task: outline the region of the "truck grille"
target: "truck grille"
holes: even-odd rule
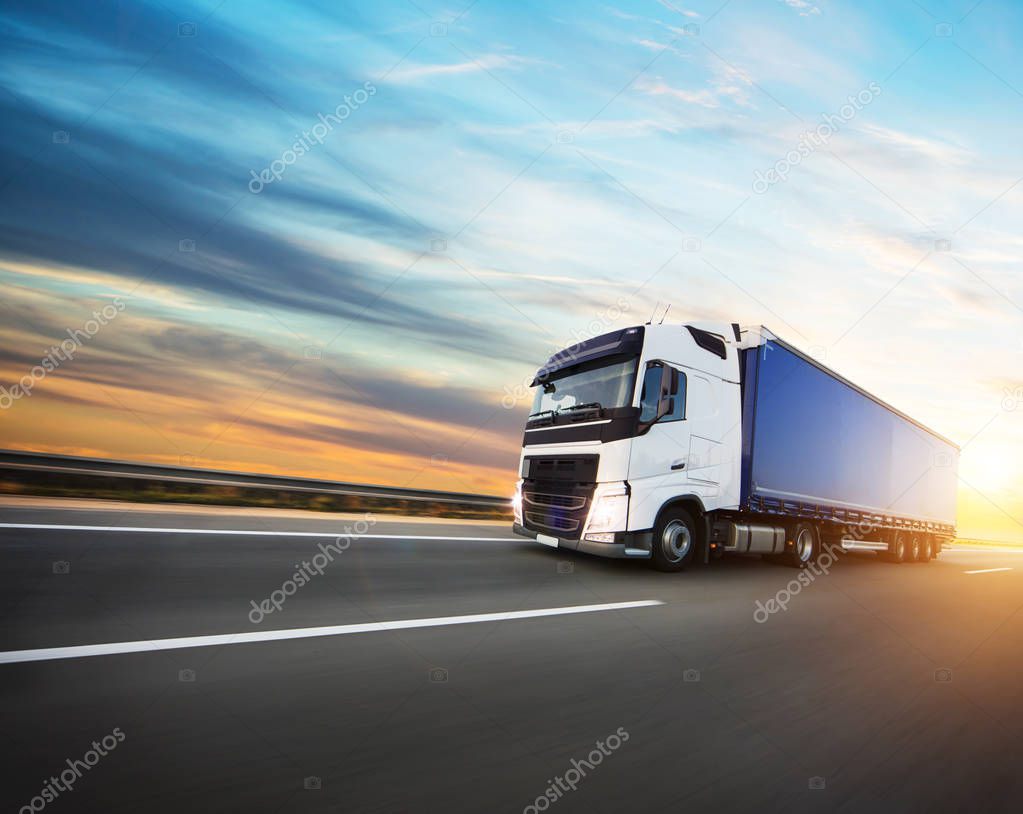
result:
[[[525,458],[522,476],[527,479],[539,481],[564,481],[576,483],[590,483],[595,482],[599,460],[599,456],[594,454],[567,457],[551,456],[529,456]]]
[[[524,496],[525,502],[531,505],[554,508],[575,509],[582,508],[586,502],[585,496],[531,492]]]
[[[595,487],[597,455],[573,457],[531,457],[527,459],[522,488],[523,506],[523,524],[527,529],[537,532],[551,534],[567,539],[579,539],[590,507]]]
[[[541,514],[526,511],[524,515],[527,527],[533,526],[538,528],[566,533],[578,531],[582,521],[580,519],[562,516],[555,513]]]

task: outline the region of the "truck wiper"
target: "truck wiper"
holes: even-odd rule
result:
[[[529,415],[527,419],[532,419],[541,417],[549,415],[552,416],[555,414],[555,410],[544,410]]]
[[[579,410],[588,409],[602,409],[602,405],[598,402],[591,402],[589,403],[579,404],[560,409],[556,412],[562,413]]]

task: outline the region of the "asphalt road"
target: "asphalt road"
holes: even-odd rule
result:
[[[755,621],[754,610],[784,590],[796,572],[754,559],[729,559],[682,574],[657,574],[638,562],[608,561],[557,551],[511,536],[503,524],[384,520],[354,529],[354,518],[293,513],[42,508],[0,508],[2,523],[89,526],[85,529],[0,527],[0,681],[2,749],[1,811],[19,811],[52,786],[34,805],[55,812],[488,812],[751,811],[932,812],[1017,811],[1023,795],[1023,552],[952,551],[930,564],[888,565],[871,554],[848,554],[789,599],[786,609]],[[353,530],[368,534],[334,544],[342,551],[290,595],[281,586],[324,545]],[[75,657],[60,647],[138,643]],[[250,619],[277,588],[280,608]],[[267,630],[304,631],[302,638],[273,640]],[[557,608],[546,616],[503,614]],[[376,625],[427,619],[420,627]],[[70,789],[51,784],[66,769]],[[176,531],[113,531],[122,526]],[[605,608],[647,600],[664,604]]]

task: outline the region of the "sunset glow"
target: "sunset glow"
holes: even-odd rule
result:
[[[1019,93],[1008,83],[1021,75],[1023,56],[1008,33],[1023,24],[1023,7],[997,3],[949,39],[938,33],[922,44],[907,3],[904,24],[873,25],[886,3],[849,4],[810,14],[813,4],[764,2],[721,29],[697,13],[686,23],[664,3],[534,7],[526,18],[500,3],[484,3],[448,26],[470,39],[421,34],[416,4],[368,4],[355,11],[279,10],[273,3],[217,4],[196,1],[184,16],[198,27],[191,35],[161,4],[137,4],[131,12],[73,4],[44,30],[30,3],[5,20],[13,46],[0,55],[2,137],[0,385],[12,388],[97,310],[119,301],[125,308],[0,413],[1,447],[469,492],[510,494],[529,397],[524,384],[549,353],[582,337],[645,320],[670,302],[670,320],[709,319],[763,325],[962,446],[958,531],[965,537],[1023,541],[1023,284],[1020,277]],[[787,157],[830,114],[835,132],[797,161]],[[293,157],[295,140],[346,105],[348,113]],[[786,177],[758,188],[754,182],[782,160]]]

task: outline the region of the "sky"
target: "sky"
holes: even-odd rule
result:
[[[1023,280],[1020,272],[1023,202],[1023,56],[1018,47],[1023,5],[993,0],[846,3],[779,0],[505,3],[497,0],[345,2],[5,2],[0,66],[0,447],[470,492],[511,493],[533,372],[555,350],[585,336],[646,321],[659,303],[671,320],[712,319],[763,325],[961,445],[959,527],[963,536],[1023,540]],[[3,399],[27,374],[29,389]]]

